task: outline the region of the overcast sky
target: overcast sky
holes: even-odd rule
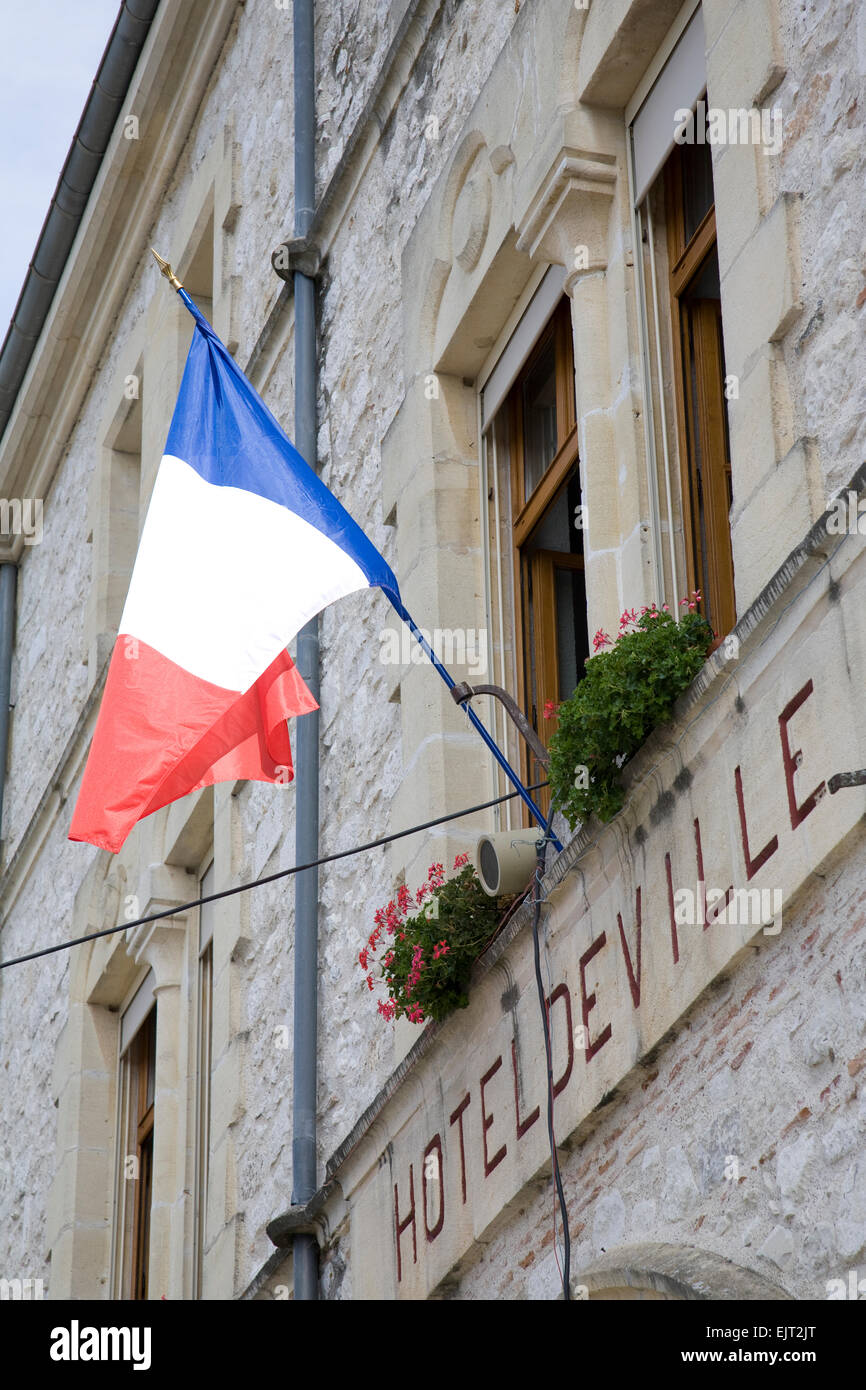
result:
[[[0,37],[0,183],[3,213],[0,225],[0,344],[5,336],[60,173],[120,5],[121,0],[2,0],[2,31]]]

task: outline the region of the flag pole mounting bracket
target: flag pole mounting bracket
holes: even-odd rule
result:
[[[533,754],[545,770],[549,770],[550,756],[514,699],[503,687],[493,684],[471,686],[466,682],[459,682],[451,690],[451,695],[457,705],[462,705],[475,695],[489,695],[499,700]]]

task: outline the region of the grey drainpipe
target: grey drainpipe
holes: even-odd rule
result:
[[[0,566],[0,844],[2,844],[2,814],[7,756],[11,690],[11,669],[13,649],[16,602],[17,564],[5,563]]]
[[[160,0],[125,0],[118,14],[57,185],[0,354],[0,432],[2,436],[43,327],[121,109],[140,54]]]
[[[310,869],[295,878],[295,905],[293,1108],[293,1205],[305,1205],[317,1190],[317,1141],[318,869]],[[294,111],[294,228],[296,237],[305,238],[313,219],[315,198],[315,65],[313,0],[293,0]],[[314,470],[317,464],[316,400],[317,396],[316,308],[315,278],[296,268],[294,272],[295,336],[295,442],[299,452]],[[310,862],[318,857],[319,790],[319,715],[317,710],[298,719],[295,740],[296,863]],[[314,1234],[296,1234],[293,1244],[294,1300],[310,1301],[318,1299],[318,1245]],[[317,616],[300,631],[297,646],[298,667],[316,700],[319,696],[319,627]]]

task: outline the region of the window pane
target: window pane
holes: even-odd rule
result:
[[[195,1297],[201,1298],[202,1293],[209,1169],[211,1099],[213,989],[213,945],[211,940],[200,956],[199,967],[198,1091],[198,1164],[195,1212],[196,1245],[195,1252]]]
[[[578,470],[575,466],[532,532],[523,549],[525,554],[538,550],[551,550],[580,555],[583,551],[583,531],[579,523],[580,518],[578,509],[581,501],[581,492]]]
[[[555,340],[552,336],[524,381],[522,387],[523,444],[524,457],[524,501],[528,500],[556,455],[557,441]]]
[[[684,329],[685,400],[688,413],[688,440],[692,498],[693,534],[693,567],[704,598],[704,612],[717,632],[728,632],[735,619],[729,520],[732,498],[727,402],[724,394],[725,370],[722,334],[718,262],[715,247],[681,297]]]
[[[555,575],[557,649],[559,690],[560,699],[564,700],[570,697],[584,673],[585,658],[588,653],[586,645],[586,608],[584,575],[582,570],[556,568]]]
[[[156,1012],[154,1008],[150,1015],[144,1032],[145,1036],[146,1058],[144,1065],[146,1066],[145,1107],[149,1108],[154,1103],[155,1093],[156,1059]]]
[[[683,214],[685,241],[687,245],[714,202],[711,147],[707,144],[685,144],[680,147],[683,188]]]
[[[135,1272],[135,1284],[133,1298],[137,1300],[147,1300],[148,1294],[149,1251],[152,1194],[153,1150],[153,1130],[141,1145],[139,1159],[139,1198],[137,1244],[138,1255]]]

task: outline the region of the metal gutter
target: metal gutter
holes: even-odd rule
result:
[[[0,355],[0,439],[4,432],[39,339],[109,143],[160,0],[123,0],[50,204]]]
[[[7,758],[11,692],[11,670],[16,612],[17,566],[13,563],[0,564],[0,845],[2,845],[2,812]]]
[[[294,950],[292,1204],[305,1207],[317,1191],[317,1023],[318,1001],[318,870],[314,867],[298,875],[295,882],[295,935]],[[297,238],[306,238],[315,213],[315,95],[314,0],[293,0],[294,103],[294,230]],[[317,460],[317,370],[315,266],[294,269],[295,331],[295,444],[302,456],[315,471]],[[319,710],[315,710],[296,721],[296,792],[295,863],[307,863],[319,858]],[[318,1241],[308,1226],[292,1236],[295,1301],[318,1300]],[[297,665],[313,696],[319,698],[319,615],[302,627],[297,643]]]

